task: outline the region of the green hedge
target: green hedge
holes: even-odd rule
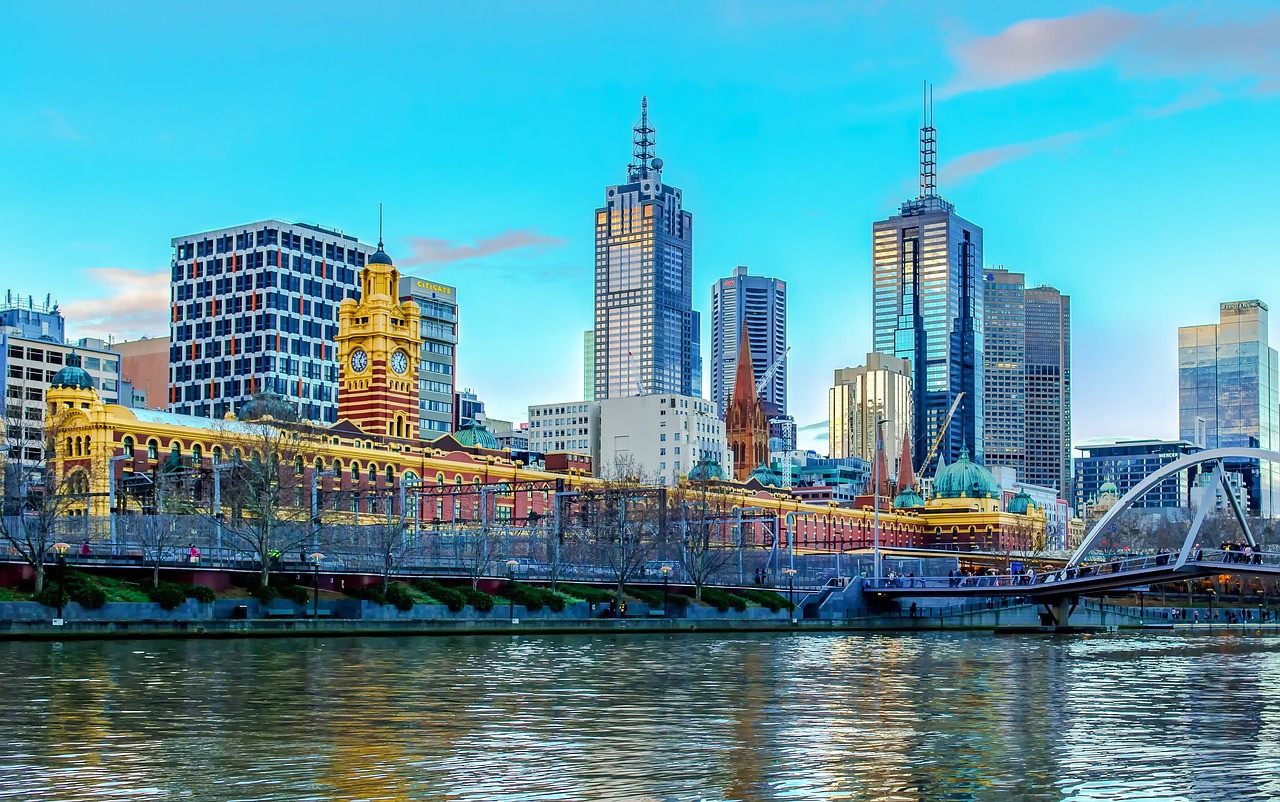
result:
[[[407,588],[399,584],[389,584],[385,595],[387,603],[393,604],[399,609],[403,611],[411,610],[415,604],[415,600]]]
[[[523,605],[529,612],[536,612],[545,606],[556,612],[563,611],[565,604],[564,598],[548,589],[519,582],[510,582],[507,592],[508,597],[516,604]]]
[[[477,611],[484,612],[492,610],[494,606],[494,597],[488,594],[469,587],[458,588],[468,604],[474,607]]]
[[[772,612],[777,612],[784,609],[789,610],[795,606],[788,601],[786,597],[776,592],[767,590],[748,589],[739,592],[740,595],[753,602],[767,608]]]
[[[252,596],[262,604],[268,604],[272,601],[280,597],[280,593],[275,587],[269,585],[258,585],[252,589]]]
[[[717,588],[704,587],[702,593],[703,601],[713,606],[722,613],[732,609],[738,612],[745,612],[747,605],[747,600],[743,597],[726,592]]]
[[[281,588],[279,592],[281,597],[300,605],[309,605],[312,601],[312,591],[300,585],[289,585],[289,586]]]
[[[107,597],[106,591],[94,577],[77,571],[68,571],[64,581],[64,603],[73,601],[88,609],[99,609],[106,603]],[[58,604],[58,579],[46,574],[45,588],[33,599],[48,607],[56,608]]]
[[[170,611],[186,602],[187,595],[184,589],[176,584],[168,583],[162,583],[159,587],[151,589],[148,594],[151,600],[160,605],[165,611]]]
[[[358,599],[381,605],[386,605],[388,601],[380,586],[372,585],[358,589],[352,594]]]
[[[591,604],[607,603],[615,599],[614,592],[580,584],[559,584],[560,590],[573,597],[580,598]]]
[[[626,596],[630,596],[640,602],[648,604],[650,607],[661,608],[662,602],[662,591],[649,588],[643,588],[627,587],[624,592]]]
[[[445,586],[435,580],[427,579],[420,579],[413,583],[415,587],[435,601],[446,606],[453,612],[459,612],[467,605],[467,600],[464,594],[459,590]]]
[[[211,603],[215,601],[217,597],[216,592],[207,586],[197,585],[192,585],[187,588],[187,596],[201,603]]]

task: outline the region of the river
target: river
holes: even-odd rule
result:
[[[681,802],[798,800],[1273,800],[1280,787],[1280,639],[1221,634],[1054,637],[943,634],[572,636],[130,641],[0,644],[0,799],[37,800],[677,800]]]

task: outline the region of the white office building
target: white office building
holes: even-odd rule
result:
[[[731,453],[727,445],[724,422],[717,418],[715,401],[684,395],[656,394],[606,399],[595,403],[598,437],[594,442],[591,453],[596,476],[608,477],[620,460],[634,460],[637,468],[659,484],[673,486],[700,460],[718,461],[727,477],[732,475]]]

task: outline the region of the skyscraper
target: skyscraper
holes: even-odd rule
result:
[[[595,393],[595,330],[585,330],[583,340],[583,400],[593,402]]]
[[[399,280],[399,296],[401,301],[412,300],[419,306],[422,342],[420,354],[419,385],[419,425],[421,438],[431,440],[453,431],[455,379],[457,368],[456,346],[458,339],[458,301],[456,288],[417,277],[402,276]]]
[[[884,354],[869,353],[865,365],[853,368],[836,369],[833,386],[829,393],[829,455],[835,459],[858,458],[869,464],[875,453],[876,433],[877,420],[887,421],[880,436],[890,452],[897,454],[905,435],[911,435],[913,428],[912,368],[908,361]],[[929,444],[914,447],[918,459],[922,458]]]
[[[937,453],[949,463],[957,461],[965,447],[979,463],[984,459],[983,338],[982,229],[957,215],[952,204],[936,194],[936,133],[928,108],[920,136],[920,192],[918,198],[902,203],[898,214],[873,224],[874,350],[910,361],[913,372],[915,460],[920,460],[937,435],[953,402],[964,393]],[[921,473],[931,468],[921,465]]]
[[[787,345],[786,316],[786,283],[778,279],[749,275],[747,266],[737,266],[732,277],[719,279],[712,289],[712,341],[711,396],[723,417],[734,394],[741,331],[746,327],[754,372],[753,383],[760,381],[771,366],[783,359]],[[785,362],[766,385],[758,398],[767,405],[771,417],[787,415],[787,371]]]
[[[303,419],[328,423],[337,422],[338,365],[334,341],[338,334],[337,315],[340,302],[358,295],[357,276],[374,250],[356,238],[331,229],[299,223],[265,221],[172,238],[169,412],[217,418],[238,408],[256,392],[270,391],[285,397]]]
[[[1025,390],[1026,394],[1025,433],[1025,471],[1023,478],[1025,483],[1056,488],[1061,499],[1073,499],[1071,388],[1071,324],[1070,297],[1049,285],[1025,289]]]
[[[606,204],[595,212],[596,273],[595,290],[595,400],[650,394],[701,395],[700,315],[692,309],[692,215],[682,208],[682,190],[662,182],[663,160],[655,156],[655,131],[648,122],[646,97],[642,102],[642,115],[634,130],[633,162],[627,167],[627,182],[606,188]]]
[[[1275,450],[1280,443],[1280,364],[1276,349],[1269,347],[1268,308],[1260,299],[1220,303],[1220,323],[1179,328],[1178,339],[1180,437],[1206,449],[1225,447],[1249,447]],[[1268,518],[1280,512],[1280,483],[1275,466],[1263,460],[1229,461],[1226,469],[1242,474],[1251,512]]]
[[[984,440],[985,464],[990,468],[1004,466],[1014,469],[1018,478],[1025,480],[1026,457],[1027,399],[1025,284],[1024,274],[994,268],[984,273],[983,324],[984,348]]]

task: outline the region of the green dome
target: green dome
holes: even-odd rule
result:
[[[993,499],[999,497],[999,489],[991,472],[981,465],[970,460],[968,450],[964,447],[958,461],[941,469],[938,473],[933,484],[934,494],[940,498],[988,498]]]
[[[1009,502],[1007,508],[1007,512],[1014,514],[1025,515],[1034,507],[1034,501],[1028,493],[1022,488]]]
[[[89,390],[94,389],[91,377],[86,371],[77,366],[67,366],[58,371],[51,380],[51,387],[58,387],[72,389],[84,389]]]
[[[298,421],[298,412],[295,406],[282,396],[271,392],[262,392],[254,395],[240,410],[237,416],[238,420],[244,422],[250,422],[269,418],[273,420],[284,422]]]
[[[766,463],[763,463],[752,471],[748,478],[748,481],[755,479],[762,485],[780,487],[784,486],[784,480],[781,474]]]
[[[699,460],[689,472],[687,478],[691,481],[701,481],[724,480],[724,475],[722,467],[718,461],[712,460]]]
[[[1108,494],[1118,497],[1120,494],[1118,487],[1110,476],[1099,488],[1099,495]]]
[[[460,445],[464,447],[474,447],[491,450],[501,450],[495,436],[484,425],[472,422],[462,427],[453,434],[453,439]]]
[[[894,498],[892,506],[896,509],[909,509],[920,508],[924,506],[924,500],[920,493],[914,488],[908,487]]]

